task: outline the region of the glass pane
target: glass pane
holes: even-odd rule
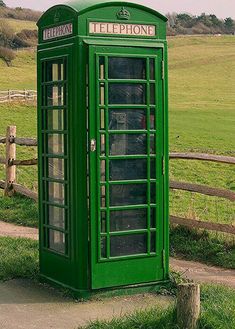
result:
[[[106,212],[102,211],[101,214],[101,231],[102,233],[106,233]]]
[[[151,235],[150,248],[150,252],[156,252],[156,232],[152,232]]]
[[[100,114],[100,128],[103,129],[105,128],[105,110],[103,109],[99,110],[101,111]]]
[[[57,231],[51,230],[49,230],[49,248],[53,250],[61,253],[65,253],[65,234]]]
[[[49,225],[50,225],[61,228],[65,229],[65,210],[62,208],[55,207],[53,206],[49,206]]]
[[[100,147],[101,151],[100,149],[101,155],[105,155],[106,152],[105,147],[105,134],[102,134],[100,135],[101,139],[100,143],[101,143]]]
[[[147,184],[120,184],[116,185],[110,185],[110,204],[111,206],[132,205],[143,204],[147,204]]]
[[[111,232],[120,231],[135,230],[140,229],[146,229],[147,227],[147,209],[138,209],[136,210],[131,210],[115,211],[111,211],[110,216],[110,230]]]
[[[58,81],[59,79],[59,64],[52,64],[52,80],[54,81]]]
[[[51,62],[47,63],[47,82],[52,81],[59,81],[64,80],[64,65],[62,61],[58,62]]]
[[[154,105],[156,101],[155,102],[156,96],[155,84],[150,84],[150,104]]]
[[[129,160],[110,160],[110,180],[128,180],[143,179],[147,179],[147,160],[145,159],[133,159]]]
[[[156,179],[156,160],[157,159],[153,158],[150,160],[151,164],[151,179]]]
[[[63,205],[64,203],[64,185],[60,183],[50,182],[48,184],[49,200],[50,202],[57,203]]]
[[[150,112],[150,128],[151,130],[155,130],[156,129],[155,124],[155,109],[151,109]]]
[[[59,154],[63,155],[64,153],[64,135],[62,134],[48,134],[48,153],[51,154]]]
[[[106,237],[101,237],[101,258],[107,258],[107,241]]]
[[[105,105],[105,85],[106,84],[102,83],[100,85],[100,105]]]
[[[150,137],[150,154],[156,154],[156,136],[153,134],[151,134]]]
[[[109,60],[109,79],[146,79],[146,59],[136,58],[113,57],[112,57],[110,57]]]
[[[101,186],[100,190],[101,188],[101,207],[105,207],[106,205],[106,187],[105,186]]]
[[[105,77],[105,64],[104,66],[105,59],[104,57],[100,57],[99,62],[100,60],[99,66],[100,64],[100,79],[102,79],[102,81]]]
[[[109,110],[109,130],[141,130],[146,129],[146,110],[125,109],[121,110],[117,109],[111,109],[113,110]]]
[[[151,185],[151,202],[152,204],[156,204],[156,185],[157,184],[153,183]]]
[[[47,89],[47,106],[63,106],[64,104],[64,88],[65,87],[56,85],[57,86],[48,86]]]
[[[47,129],[50,130],[63,130],[64,128],[64,111],[62,110],[47,110]]]
[[[147,253],[147,241],[146,234],[135,234],[137,235],[117,236],[112,236],[110,241],[111,245],[111,251],[110,249],[111,257],[131,255]]]
[[[151,208],[151,214],[150,212],[151,216],[150,222],[151,224],[151,228],[156,228],[156,209],[155,208]]]
[[[155,80],[155,60],[154,59],[150,59],[150,78],[151,80]]]
[[[48,177],[50,178],[59,179],[63,180],[64,178],[64,159],[50,158],[48,160]]]
[[[109,83],[109,104],[146,104],[146,85],[144,84],[139,84],[113,83]]]
[[[147,135],[143,134],[111,134],[110,137],[110,155],[143,155],[147,154]]]
[[[105,172],[106,164],[105,160],[102,160],[100,163],[100,169],[101,181],[105,181],[106,180],[106,176]]]

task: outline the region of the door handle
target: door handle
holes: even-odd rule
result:
[[[90,144],[90,150],[91,152],[95,152],[96,150],[96,140],[95,139],[91,139]]]

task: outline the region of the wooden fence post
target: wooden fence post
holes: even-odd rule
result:
[[[177,323],[180,329],[195,329],[197,328],[197,324],[200,314],[200,287],[198,284],[192,283],[186,283],[178,285],[177,304]]]
[[[5,190],[4,192],[5,196],[11,196],[14,194],[14,190],[12,184],[16,182],[16,166],[12,165],[11,166],[11,161],[16,159],[16,146],[15,142],[16,132],[16,126],[9,126],[7,127],[6,136],[6,162],[5,167],[6,173],[5,186]]]

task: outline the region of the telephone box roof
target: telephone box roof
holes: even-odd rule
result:
[[[164,21],[168,21],[166,17],[155,10],[150,8],[143,5],[130,2],[122,1],[99,0],[72,0],[63,4],[59,4],[53,7],[63,6],[69,7],[79,14],[79,15],[83,13],[92,9],[98,8],[100,7],[117,5],[124,6],[130,6],[141,9],[147,11],[156,16]],[[50,10],[54,7],[48,9]]]

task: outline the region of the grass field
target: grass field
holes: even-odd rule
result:
[[[234,290],[225,287],[204,285],[206,286],[202,286],[201,303],[201,316],[197,328],[200,329],[233,329],[235,325],[235,315],[234,311],[235,303],[235,294]],[[175,308],[171,306],[168,310],[154,309],[147,311],[140,311],[134,314],[128,316],[124,316],[115,319],[110,322],[101,322],[97,321],[92,323],[83,329],[104,329],[108,328],[117,329],[170,329],[179,329],[176,323],[176,312]]]
[[[0,281],[18,278],[27,278],[37,280],[38,276],[38,242],[27,239],[17,239],[0,237]],[[235,290],[226,287],[213,285],[201,285],[201,316],[199,322],[198,329],[234,329],[235,325],[235,315],[234,311],[235,305]],[[144,310],[129,316],[124,316],[115,319],[110,322],[93,322],[85,329],[103,329],[107,328],[118,329],[156,329],[178,329],[176,325],[176,314],[174,306],[164,311],[160,309],[154,309],[147,311]],[[175,291],[174,287],[171,293]]]
[[[11,89],[12,90],[21,90],[25,89],[32,90],[36,90],[36,52],[33,50],[25,50],[16,52],[17,56],[13,63],[12,67],[7,67],[4,61],[0,58],[0,91]],[[33,114],[30,119],[36,120]],[[7,116],[4,118],[10,120],[10,117]],[[2,133],[2,127],[1,129],[1,135]],[[27,131],[24,132],[27,133]]]
[[[203,152],[235,156],[235,97],[234,93],[235,87],[235,44],[233,36],[211,37],[177,37],[169,39],[170,123],[170,151]],[[170,200],[171,214],[223,223],[235,223],[235,204],[226,200],[204,196],[187,192],[172,191]],[[219,187],[235,191],[235,166],[195,161],[171,160],[170,165],[170,179],[209,185],[213,187]],[[12,68],[7,68],[4,63],[0,61],[0,90],[7,89],[36,89],[36,75],[35,54],[31,52],[19,52]],[[33,105],[0,105],[0,135],[4,135],[7,124],[17,124],[18,137],[36,136],[36,112]],[[35,166],[30,168],[18,168],[18,182],[34,189],[37,189],[37,175]],[[18,157],[22,159],[35,157],[36,149],[17,147]],[[229,243],[229,259],[234,258],[234,248]],[[172,240],[179,242],[179,232],[176,230]],[[0,206],[1,214],[5,219],[7,210]],[[32,211],[32,215],[29,221],[35,222],[35,211]],[[227,244],[223,251],[224,259],[226,259]],[[0,179],[3,178],[3,168],[0,168]],[[201,249],[206,247],[202,237]],[[182,251],[187,252],[182,243]],[[0,152],[5,151],[0,145]],[[217,242],[213,240],[213,245],[216,246]],[[22,221],[27,216],[22,215]],[[15,216],[13,211],[11,218]],[[180,253],[178,249],[174,252]]]
[[[0,280],[8,280],[18,278],[27,278],[36,279],[38,272],[38,242],[30,239],[14,238],[4,237],[0,237]]]
[[[6,23],[12,28],[15,33],[17,33],[23,30],[24,29],[33,30],[37,29],[37,27],[36,23],[32,21],[28,21],[13,19],[1,18],[0,21],[2,21]]]

